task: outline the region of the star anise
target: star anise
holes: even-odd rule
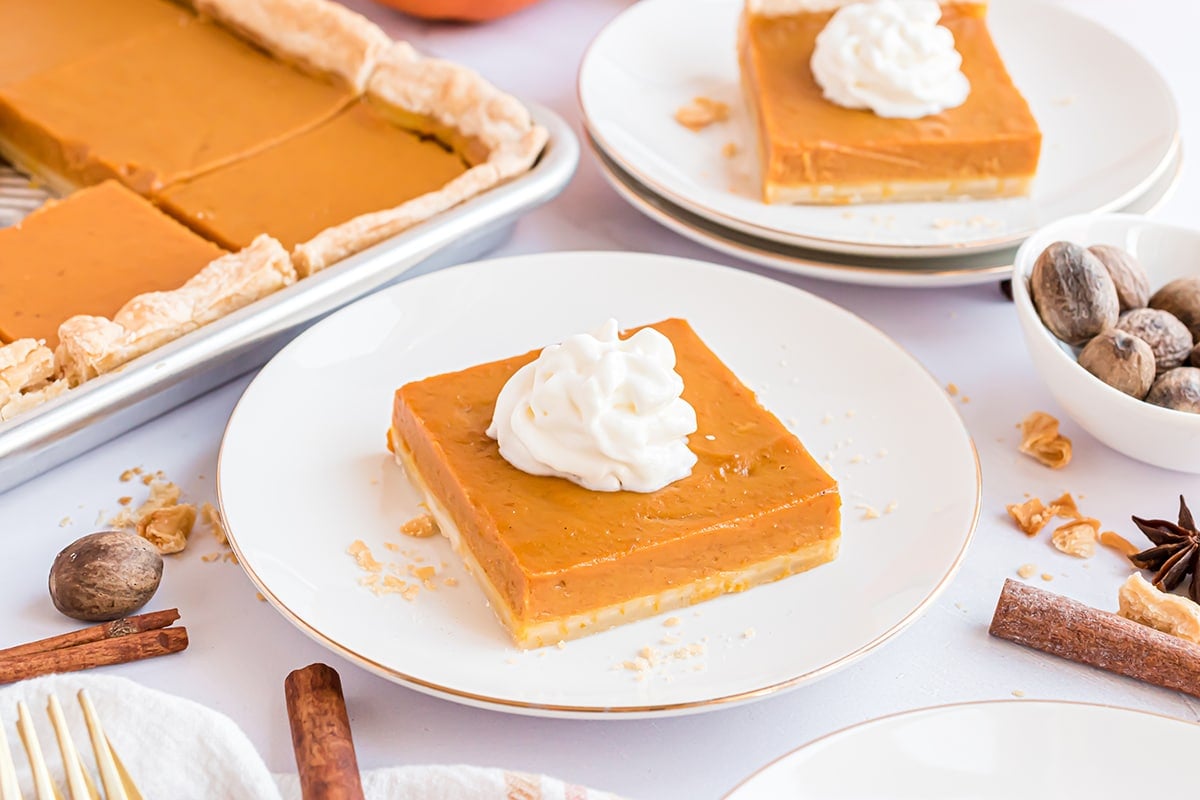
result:
[[[1130,560],[1138,567],[1147,570],[1156,570],[1153,579],[1154,585],[1161,590],[1169,591],[1180,585],[1189,572],[1193,575],[1187,590],[1191,598],[1200,603],[1200,536],[1192,515],[1181,494],[1178,524],[1163,520],[1146,520],[1133,516],[1132,521],[1156,546],[1130,556]]]

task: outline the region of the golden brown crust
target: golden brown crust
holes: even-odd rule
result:
[[[390,38],[374,23],[339,4],[320,0],[195,0],[196,9],[232,29],[278,58],[314,72],[333,75],[346,82],[359,94],[363,91],[375,66],[377,56],[391,44]]]
[[[286,251],[278,241],[263,234],[243,250],[215,259],[177,290],[141,294],[124,305],[111,320],[101,317],[81,315],[68,319],[59,328],[60,343],[55,355],[65,377],[73,386],[110,371],[132,359],[293,283],[297,277]]]
[[[1139,573],[1133,573],[1121,587],[1119,593],[1119,615],[1126,618],[1169,634],[1200,644],[1200,606],[1186,597],[1162,592],[1143,578]]]
[[[295,248],[291,256],[302,278],[408,228],[529,169],[547,142],[547,130],[535,124],[522,104],[466,67],[442,60],[422,57],[407,43],[397,42],[379,57],[378,65],[367,86],[367,98],[402,117],[424,118],[483,148],[485,159],[442,188],[390,209],[368,213],[326,230]]]
[[[30,338],[24,338],[0,347],[0,405],[10,402],[23,391],[36,390],[53,378],[55,371],[53,353],[40,341]]]
[[[0,420],[7,421],[66,392],[70,388],[68,382],[64,380],[57,380],[46,384],[37,389],[12,396],[0,405]]]

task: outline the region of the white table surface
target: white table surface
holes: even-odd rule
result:
[[[983,514],[964,567],[936,605],[901,636],[863,660],[823,680],[749,705],[665,720],[564,721],[523,717],[469,708],[426,696],[370,675],[314,644],[262,601],[241,569],[229,563],[202,563],[203,545],[170,560],[154,607],[179,606],[193,642],[187,653],[109,670],[154,687],[188,697],[224,712],[242,725],[273,771],[294,770],[281,683],[290,669],[323,660],[341,671],[362,767],[443,762],[493,765],[546,773],[638,798],[718,798],[758,766],[822,734],[874,717],[911,708],[969,700],[1024,697],[1087,701],[1156,711],[1200,721],[1200,701],[1041,655],[988,637],[987,627],[1001,583],[1026,561],[1055,576],[1047,587],[1101,607],[1115,608],[1116,588],[1129,570],[1107,549],[1085,562],[1056,552],[1044,536],[1028,540],[1007,521],[1003,506],[1030,492],[1047,500],[1065,490],[1080,494],[1086,512],[1129,534],[1128,514],[1171,516],[1180,491],[1200,499],[1200,478],[1150,468],[1108,450],[1067,420],[1063,430],[1075,440],[1075,461],[1058,473],[1017,454],[1014,424],[1034,408],[1064,416],[1037,379],[1024,351],[1013,310],[994,284],[955,290],[889,290],[847,286],[780,275],[780,279],[828,298],[869,319],[914,353],[941,382],[955,382],[971,400],[959,407],[979,449],[984,475]],[[212,499],[216,452],[225,422],[248,377],[234,382],[0,497],[0,646],[64,632],[69,627],[48,601],[45,576],[57,550],[95,528],[100,511],[115,512],[117,497],[130,492],[117,476],[135,464],[164,472],[196,500]],[[553,0],[490,26],[422,25],[364,0],[353,4],[395,34],[477,68],[503,87],[555,110],[579,127],[574,78],[583,49],[602,24],[629,4],[626,0]],[[607,188],[586,152],[577,175],[560,199],[526,217],[500,255],[574,249],[640,250],[699,258],[761,271],[696,246],[644,219]],[[1165,74],[1181,105],[1186,153],[1200,152],[1200,94],[1193,32],[1200,26],[1200,6],[1175,0],[1068,0],[1064,4],[1121,32]],[[1177,191],[1158,217],[1183,224],[1200,223],[1200,179],[1188,163]]]

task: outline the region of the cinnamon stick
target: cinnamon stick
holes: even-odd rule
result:
[[[285,680],[285,695],[303,800],[362,800],[364,796],[339,674],[332,668],[320,662],[291,672]]]
[[[119,619],[71,632],[0,650],[0,660],[42,652],[119,637],[150,630],[165,628],[181,617],[177,608],[153,612]]]
[[[1005,583],[989,631],[991,635],[1076,662],[1092,666],[1158,686],[1200,697],[1200,646],[1116,615],[1008,578]]]
[[[145,659],[182,651],[189,645],[186,627],[170,627],[159,630],[152,630],[14,657],[0,658],[0,685],[46,674],[77,671]]]

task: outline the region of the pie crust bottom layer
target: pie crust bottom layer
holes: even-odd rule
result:
[[[392,430],[391,437],[395,450],[395,461],[405,472],[409,480],[422,496],[431,516],[483,590],[488,603],[502,624],[509,630],[519,647],[528,649],[551,645],[706,601],[726,594],[740,592],[758,585],[775,581],[830,562],[838,555],[839,538],[832,538],[818,541],[797,551],[772,557],[740,570],[723,572],[662,591],[552,620],[525,624],[516,618],[502,595],[465,542],[447,509],[439,501],[418,469],[406,443]]]

